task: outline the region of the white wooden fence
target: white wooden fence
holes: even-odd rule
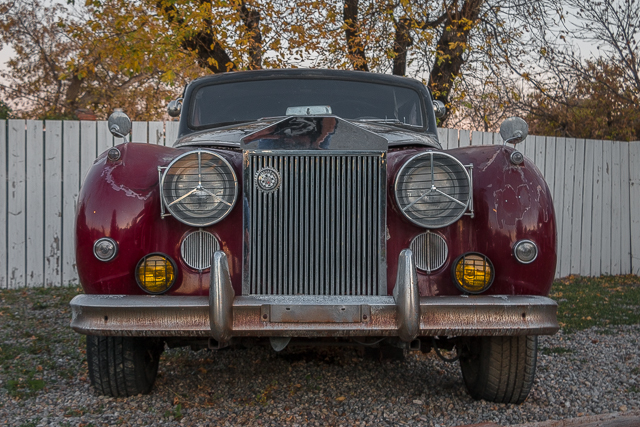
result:
[[[75,202],[83,178],[97,155],[115,144],[104,121],[36,121],[10,120],[0,122],[0,288],[18,288],[26,286],[58,286],[78,283],[74,251],[74,220]],[[620,142],[542,137],[530,137],[518,148],[532,159],[546,178],[553,195],[558,225],[559,258],[556,276],[561,277],[573,274],[592,276],[613,274],[640,273],[640,148],[640,142]],[[177,135],[177,122],[134,122],[131,140],[171,146]],[[440,129],[440,139],[445,148],[502,143],[498,134]]]

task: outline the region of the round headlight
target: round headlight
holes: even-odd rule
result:
[[[137,265],[136,270],[136,280],[141,289],[150,294],[161,294],[167,292],[175,282],[177,269],[174,261],[166,255],[158,253],[154,253],[146,256],[141,259]]]
[[[522,240],[517,242],[514,246],[514,255],[518,261],[524,264],[528,264],[532,262],[536,259],[538,252],[537,245],[536,247],[535,243],[529,240]]]
[[[94,244],[93,248],[93,252],[97,259],[101,261],[106,262],[114,259],[117,253],[117,243],[113,239],[104,237],[97,240]]]
[[[410,248],[413,252],[416,265],[418,269],[430,274],[444,265],[446,261],[448,253],[448,248],[444,238],[437,234],[428,231],[417,236],[410,242]]]
[[[177,219],[188,225],[199,227],[207,226],[218,222],[228,215],[235,203],[237,195],[237,178],[230,164],[222,157],[212,152],[203,150],[198,150],[186,153],[173,160],[169,165],[162,178],[162,196],[165,208]]]
[[[395,188],[396,201],[400,209],[409,220],[415,224],[427,228],[440,228],[451,224],[459,219],[467,209],[470,198],[470,178],[464,166],[456,158],[444,153],[431,151],[413,157],[402,167],[397,176]]]
[[[189,234],[183,241],[181,245],[181,255],[184,262],[191,268],[201,271],[210,267],[211,265],[211,260],[214,252],[220,250],[220,244],[213,234],[203,230],[198,230]]]
[[[486,291],[492,284],[494,277],[494,269],[492,264],[486,256],[478,253],[466,253],[458,258],[454,263],[453,268],[453,274],[454,282],[461,291],[472,294],[477,294]]]

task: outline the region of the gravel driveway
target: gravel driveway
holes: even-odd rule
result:
[[[176,349],[164,352],[157,383],[150,395],[116,399],[97,396],[89,386],[83,340],[69,329],[68,297],[51,291],[40,294],[33,290],[20,293],[3,293],[0,308],[0,425],[25,426],[54,425],[88,426],[117,425],[265,425],[409,425],[452,426],[487,421],[503,425],[640,409],[640,325],[611,328],[604,330],[593,329],[566,335],[540,338],[537,380],[527,401],[519,406],[474,401],[465,392],[458,364],[445,364],[432,353],[425,355],[408,353],[404,361],[372,359],[353,349],[294,349],[276,353],[269,348],[236,349],[217,352]]]

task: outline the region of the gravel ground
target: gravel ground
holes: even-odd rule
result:
[[[473,400],[466,394],[458,365],[443,363],[432,353],[426,355],[408,353],[404,361],[371,359],[354,349],[293,349],[276,354],[269,348],[235,349],[217,352],[175,349],[164,352],[156,385],[150,395],[116,399],[96,396],[89,383],[84,352],[84,340],[68,328],[68,296],[51,292],[26,291],[22,293],[0,293],[0,425],[22,426],[183,425],[197,426],[240,425],[278,426],[283,425],[410,425],[453,426],[488,421],[504,425],[640,409],[640,325],[588,330],[566,335],[562,333],[540,339],[537,380],[529,397],[523,405],[506,405]]]

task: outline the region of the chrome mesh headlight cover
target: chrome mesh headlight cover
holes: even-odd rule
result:
[[[427,231],[428,232],[420,234],[413,239],[410,244],[410,248],[414,255],[415,264],[418,269],[430,274],[444,265],[447,259],[448,253],[448,247],[443,237],[438,234]]]
[[[230,213],[237,199],[238,185],[236,174],[227,160],[214,152],[200,149],[182,154],[175,159],[165,168],[159,168],[159,172],[164,169],[160,182],[162,209],[162,215],[165,209],[178,220],[188,225],[199,227],[209,226],[220,221]]]
[[[191,268],[201,271],[210,268],[212,256],[215,251],[220,250],[220,244],[213,234],[203,230],[197,230],[187,235],[181,244],[181,256],[184,262]]]
[[[429,151],[414,156],[402,166],[397,175],[395,185],[395,194],[396,202],[401,211],[412,223],[425,228],[440,228],[451,224],[459,219],[468,209],[472,195],[471,180],[466,167],[454,157],[445,153],[433,151]]]

